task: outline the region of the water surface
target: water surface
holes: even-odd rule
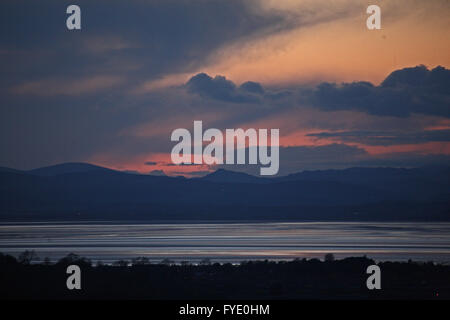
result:
[[[157,224],[119,224],[111,222],[96,223],[0,223],[0,252],[16,255],[25,250],[35,250],[41,258],[48,257],[54,261],[70,253],[75,253],[93,260],[108,263],[118,260],[144,256],[157,263],[166,257],[177,262],[184,261],[197,262],[205,258],[220,262],[237,262],[253,259],[290,260],[296,258],[322,258],[327,253],[333,253],[336,258],[365,255],[376,260],[404,261],[410,259],[417,261],[432,261],[444,263],[450,263],[450,223],[420,223],[312,222],[274,223],[206,223],[189,224],[183,223]]]

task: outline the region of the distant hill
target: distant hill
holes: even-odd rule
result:
[[[428,180],[436,180],[448,183],[450,180],[450,166],[428,166],[430,167],[410,168],[400,168],[378,167],[373,168],[361,167],[356,167],[340,170],[327,170],[305,171],[298,173],[291,174],[287,176],[276,178],[280,181],[315,180],[313,181],[336,181],[358,183],[376,182],[376,181],[385,183],[388,181],[417,178]]]
[[[0,173],[3,172],[22,173],[23,171],[15,169],[4,167],[0,167]]]
[[[237,183],[258,183],[269,182],[269,180],[244,173],[240,172],[231,171],[223,169],[219,169],[214,172],[207,175],[199,179],[206,181],[216,182]]]
[[[444,198],[448,196],[450,192],[450,167],[440,166],[434,167],[427,167],[404,169],[406,168],[383,168],[385,167],[371,168],[358,167],[341,170],[328,170],[306,171],[289,175],[284,177],[276,178],[277,181],[311,181],[320,182],[333,181],[348,184],[366,186],[391,193],[404,200],[425,200],[431,198]]]
[[[308,171],[279,178],[263,178],[225,170],[219,170],[205,177],[189,179],[174,177],[133,174],[81,163],[69,163],[24,172],[17,170],[0,170],[0,219],[40,220],[44,219],[73,220],[83,219],[158,220],[403,220],[450,220],[450,187],[448,167],[429,167],[410,169],[384,168],[353,168],[342,170]]]
[[[53,176],[63,174],[79,173],[92,172],[101,172],[114,171],[114,170],[94,165],[86,163],[64,163],[35,169],[27,171],[29,173],[34,175],[43,176]]]
[[[149,175],[158,176],[166,176],[166,175],[163,170],[153,170],[149,172]]]

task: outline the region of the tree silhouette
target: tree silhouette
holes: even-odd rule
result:
[[[200,261],[200,265],[210,265],[211,263],[211,262],[210,258],[205,258]]]
[[[174,261],[170,260],[172,259],[166,258],[162,260],[161,263],[162,264],[169,265],[174,263]]]
[[[335,258],[333,254],[331,253],[327,253],[324,258],[325,261],[327,262],[331,262],[335,260]]]
[[[57,263],[59,265],[70,265],[74,264],[86,266],[91,266],[92,264],[90,260],[73,253],[69,253],[66,257],[61,258]]]
[[[132,261],[132,265],[146,265],[150,264],[150,262],[148,258],[146,257],[136,257],[138,258],[133,258]]]
[[[19,263],[26,265],[29,265],[33,260],[35,261],[39,261],[39,257],[37,255],[34,250],[27,250],[19,254],[18,259]]]
[[[129,265],[129,261],[125,260],[117,260],[119,261],[115,261],[113,264],[113,266],[126,267]]]

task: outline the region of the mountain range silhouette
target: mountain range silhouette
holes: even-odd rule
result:
[[[414,168],[353,168],[338,170],[305,171],[282,177],[266,178],[220,169],[201,178],[191,178],[133,174],[114,170],[86,163],[65,163],[57,165],[25,171],[8,168],[0,168],[0,219],[5,220],[40,220],[44,219],[73,220],[85,219],[154,220],[345,220],[449,220],[450,167],[442,166]]]

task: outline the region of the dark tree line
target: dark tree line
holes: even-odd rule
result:
[[[170,260],[164,260],[159,263],[152,263],[144,257],[139,257],[130,261],[121,260],[109,265],[98,263],[94,265],[90,260],[72,253],[52,264],[49,260],[38,261],[35,253],[27,252],[16,258],[10,255],[0,254],[0,298],[5,299],[180,299],[323,299],[421,299],[450,298],[450,266],[431,263],[397,262],[383,262],[378,264],[382,272],[382,290],[368,290],[366,286],[367,275],[366,268],[376,262],[366,257],[356,257],[337,260],[331,255],[326,255],[323,261],[316,259],[297,259],[290,261],[245,261],[238,265],[227,263],[215,263],[207,259],[198,264],[192,264],[187,261],[176,263]],[[66,288],[67,266],[73,264],[79,265],[82,273],[82,290],[70,290]]]

